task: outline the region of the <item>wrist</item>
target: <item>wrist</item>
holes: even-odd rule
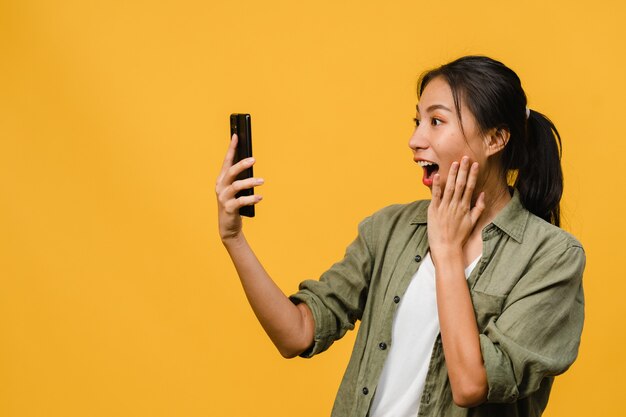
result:
[[[442,245],[430,246],[431,256],[434,264],[436,268],[437,268],[443,265],[448,265],[457,261],[463,263],[464,258],[463,249],[461,245],[448,244]]]
[[[235,234],[223,236],[221,238],[222,243],[227,250],[235,249],[245,245],[246,241],[245,237],[242,232],[240,232]]]

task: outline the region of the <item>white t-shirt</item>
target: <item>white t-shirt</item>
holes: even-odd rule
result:
[[[420,267],[412,279],[395,313],[392,330],[392,343],[382,371],[369,413],[369,417],[413,417],[417,415],[420,401],[424,386],[433,347],[440,330],[438,318],[435,279],[435,269],[429,252],[424,258]],[[468,277],[480,258],[480,256],[465,269],[465,276]]]

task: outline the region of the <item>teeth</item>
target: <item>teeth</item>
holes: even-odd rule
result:
[[[425,161],[420,161],[416,162],[422,167],[430,166],[435,165],[435,164],[431,162]]]

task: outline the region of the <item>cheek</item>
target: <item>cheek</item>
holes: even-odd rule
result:
[[[441,157],[447,160],[460,160],[463,155],[469,155],[470,150],[466,141],[462,134],[455,129],[451,129],[442,135],[437,141],[437,147]]]

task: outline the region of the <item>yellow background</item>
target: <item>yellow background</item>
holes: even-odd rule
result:
[[[625,202],[624,183],[626,68],[626,7],[624,1],[448,1],[444,2],[316,1],[70,1],[3,0],[0,11],[0,416],[328,416],[355,337],[353,333],[315,360],[282,360],[257,324],[217,234],[214,184],[228,141],[228,115],[232,112],[252,113],[256,172],[267,180],[257,218],[245,222],[246,234],[273,277],[288,294],[302,279],[315,277],[341,257],[361,218],[388,204],[429,197],[406,144],[413,127],[416,78],[422,71],[462,55],[479,53],[500,59],[520,74],[532,107],[552,117],[563,137],[566,187],[563,203],[565,226],[584,243],[589,260],[585,276],[587,317],[579,359],[565,376],[558,377],[546,416],[616,416],[623,410],[626,285],[624,269]]]

